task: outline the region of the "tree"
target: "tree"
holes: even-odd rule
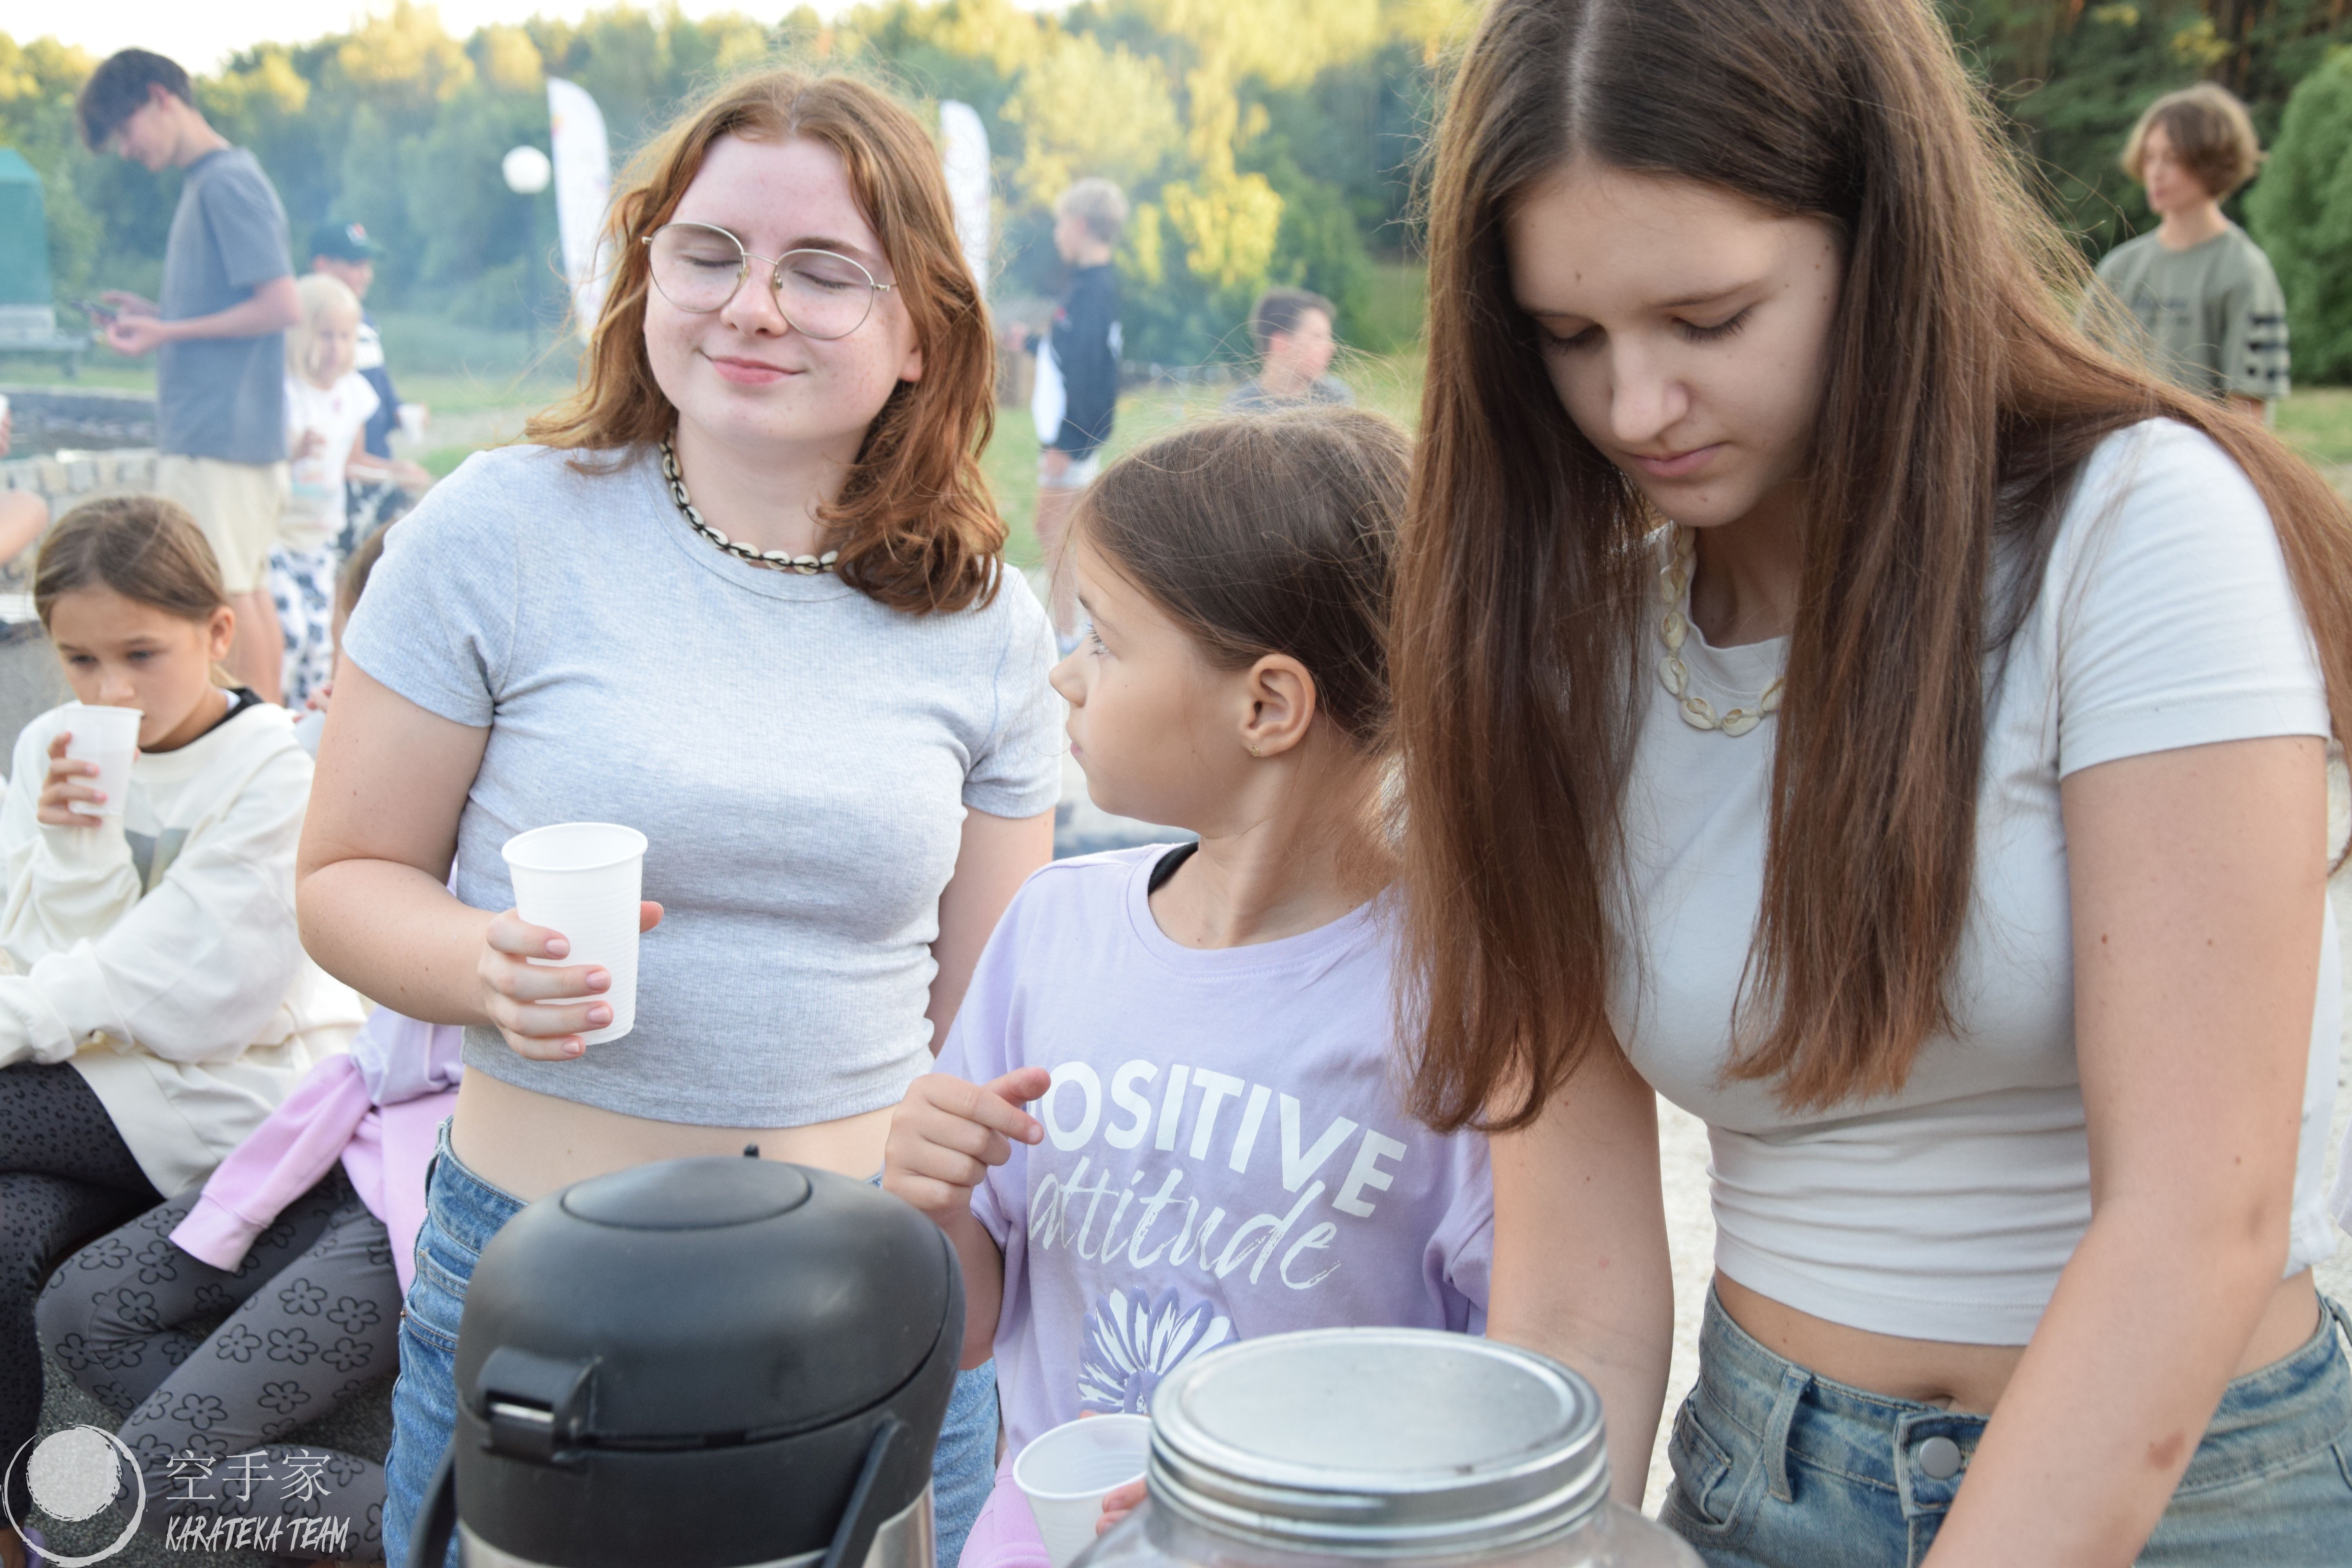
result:
[[[2352,380],[2352,49],[2339,49],[2296,88],[2285,109],[2283,125],[2264,175],[2248,202],[2256,237],[2269,254],[2288,300],[2294,368],[2299,380],[2337,382]]]
[[[60,299],[90,292],[93,268],[103,241],[103,223],[87,199],[90,166],[81,148],[72,109],[74,95],[95,65],[86,54],[45,37],[22,46],[0,33],[0,143],[16,148],[40,174],[49,237],[51,282]],[[60,324],[70,330],[78,324],[70,318]]]

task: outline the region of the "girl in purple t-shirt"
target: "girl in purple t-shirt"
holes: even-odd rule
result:
[[[1381,822],[1389,695],[1382,635],[1394,531],[1404,506],[1408,447],[1403,432],[1377,416],[1326,410],[1207,424],[1153,443],[1108,470],[1082,500],[1066,563],[1091,625],[1078,649],[1052,671],[1093,799],[1109,812],[1194,828],[1201,841],[1063,860],[1032,876],[989,941],[934,1072],[912,1085],[887,1134],[884,1186],[933,1216],[959,1250],[968,1300],[965,1365],[995,1357],[1008,1443],[995,1491],[964,1549],[963,1568],[1042,1567],[1045,1553],[1009,1463],[1038,1434],[1085,1414],[1146,1410],[1157,1382],[1182,1360],[1243,1338],[1314,1327],[1381,1323],[1478,1332],[1484,1322],[1493,1204],[1484,1138],[1432,1134],[1405,1110],[1392,1047],[1391,840]],[[1139,1489],[1122,1489],[1106,1516],[1133,1505]]]

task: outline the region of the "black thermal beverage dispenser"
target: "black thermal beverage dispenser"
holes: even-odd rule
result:
[[[815,1170],[755,1159],[698,1158],[653,1164],[582,1182],[528,1206],[490,1240],[467,1289],[456,1361],[456,1440],[418,1519],[410,1568],[436,1568],[454,1525],[467,1568],[932,1568],[930,1464],[957,1370],[964,1312],[959,1268],[946,1237],[919,1213],[868,1184]]]

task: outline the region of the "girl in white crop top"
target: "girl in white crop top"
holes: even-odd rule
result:
[[[2317,1181],[2336,1071],[2341,984],[2326,908],[2325,742],[2352,717],[2352,520],[2312,472],[2254,425],[2099,354],[2067,320],[2079,274],[2003,161],[1932,6],[1883,0],[1496,0],[1469,51],[1442,131],[1433,219],[1430,411],[1396,624],[1423,1110],[1440,1125],[1493,1124],[1497,1227],[1490,1332],[1553,1351],[1601,1387],[1622,1500],[1637,1501],[1665,1384],[1672,1315],[1652,1091],[1708,1121],[1718,1243],[1698,1387],[1675,1421],[1665,1518],[1716,1564],[2352,1562],[2352,1373],[2308,1271],[2333,1242]]]

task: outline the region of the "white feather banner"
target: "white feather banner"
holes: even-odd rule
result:
[[[551,138],[559,232],[565,271],[583,339],[593,331],[608,279],[610,258],[602,232],[610,198],[611,165],[605,122],[593,97],[574,82],[551,77],[547,82],[551,121]]]

